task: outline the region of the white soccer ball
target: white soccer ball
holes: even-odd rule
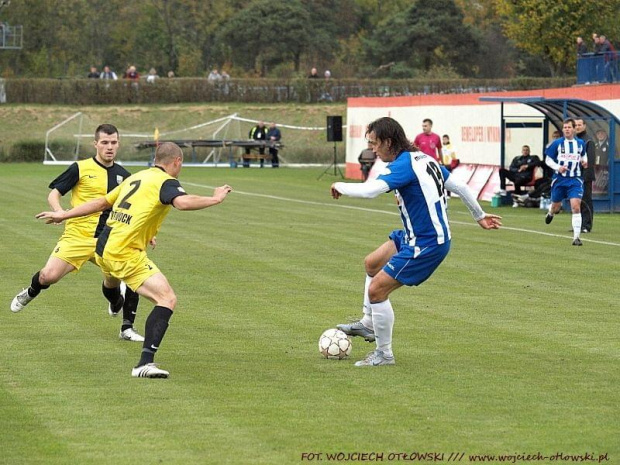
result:
[[[342,331],[338,329],[328,329],[320,336],[318,346],[319,344],[319,350],[322,356],[328,359],[334,359],[338,360],[346,358],[351,353],[352,347],[351,339]]]

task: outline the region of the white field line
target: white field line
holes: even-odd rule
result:
[[[281,201],[326,207],[338,208],[390,215],[399,216],[399,212],[368,208],[346,205],[344,205],[335,200],[333,202],[321,202],[304,200],[271,195],[234,190],[235,194]],[[513,231],[546,236],[572,239],[572,235],[565,235],[549,233],[521,228],[502,226],[502,229]],[[582,241],[596,244],[620,247],[620,243],[595,240],[581,236]],[[450,223],[468,226],[474,226],[479,227],[472,217],[471,221],[456,221],[450,218]],[[208,189],[213,189],[216,187],[207,185],[188,182],[182,182],[182,185],[186,185]],[[469,214],[464,212],[454,212],[461,214],[469,216]]]

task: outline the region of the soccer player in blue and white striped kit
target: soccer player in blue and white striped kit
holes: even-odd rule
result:
[[[565,198],[569,198],[572,214],[573,241],[572,245],[581,246],[580,234],[582,229],[581,202],[584,190],[581,175],[581,168],[587,168],[587,155],[583,140],[575,137],[575,120],[570,118],[563,121],[563,131],[564,137],[557,139],[551,143],[545,151],[547,165],[555,170],[552,182],[551,193],[551,204],[545,219],[546,224],[551,223],[555,214],[560,210],[562,202]]]
[[[331,196],[337,200],[341,195],[365,198],[373,198],[390,191],[395,193],[404,229],[393,231],[386,242],[365,258],[365,266],[367,274],[364,295],[363,318],[355,323],[338,325],[339,329],[350,335],[364,337],[368,342],[375,341],[377,348],[363,360],[356,362],[355,366],[370,366],[391,365],[395,363],[392,347],[392,333],[394,322],[394,313],[389,298],[390,293],[404,285],[417,286],[429,278],[449,252],[451,235],[447,214],[446,190],[456,193],[463,201],[477,222],[485,229],[498,229],[501,225],[501,217],[485,213],[474,196],[465,184],[451,177],[450,173],[433,158],[419,151],[406,137],[402,126],[392,118],[384,117],[369,124],[366,133],[367,141],[377,156],[383,161],[389,163],[384,173],[376,179],[362,183],[335,182],[331,187]]]

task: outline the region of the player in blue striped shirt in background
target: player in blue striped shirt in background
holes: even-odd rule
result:
[[[584,192],[581,174],[581,168],[588,168],[587,157],[583,140],[575,137],[575,120],[571,118],[564,120],[562,129],[564,136],[552,142],[545,151],[547,165],[555,171],[552,182],[551,195],[551,204],[545,219],[546,224],[550,224],[556,214],[560,210],[563,199],[569,198],[572,214],[573,241],[572,245],[581,246],[580,234],[582,229],[581,206],[581,201]]]

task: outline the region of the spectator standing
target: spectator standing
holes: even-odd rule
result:
[[[140,76],[138,72],[137,71],[135,66],[131,65],[132,66],[129,66],[124,75],[123,78],[130,80],[133,82],[137,82],[138,81]]]
[[[172,70],[170,70],[169,72],[168,70],[167,77],[171,79],[176,77],[175,74],[176,73]]]
[[[330,92],[331,88],[331,73],[328,69],[324,73],[324,88],[319,100],[320,101],[332,102],[333,101],[333,97],[332,97]]]
[[[423,132],[417,135],[413,143],[424,153],[430,156],[440,164],[442,164],[442,146],[440,138],[438,135],[432,132],[432,128],[433,124],[432,120],[427,118],[423,120],[422,128]]]
[[[449,135],[445,134],[442,137],[442,145],[443,163],[447,170],[451,172],[459,163],[459,161],[456,155],[456,152],[451,143]]]
[[[506,179],[507,179],[513,182],[515,187],[514,194],[520,195],[522,194],[521,187],[527,184],[532,180],[535,168],[540,165],[540,159],[537,155],[531,156],[529,145],[524,145],[522,148],[522,154],[514,158],[511,163],[509,169],[500,168],[499,172],[500,180],[500,188],[503,194],[505,194],[506,184]]]
[[[575,118],[575,125],[576,137],[582,140],[584,144],[587,157],[587,166],[582,170],[583,188],[582,207],[581,211],[582,225],[582,232],[587,233],[591,232],[593,223],[594,209],[592,197],[593,182],[595,181],[595,168],[596,153],[595,143],[588,134],[586,122],[581,118]]]
[[[111,80],[117,80],[118,78],[116,73],[110,69],[110,67],[106,65],[103,69],[103,72],[101,72],[99,77],[100,79]]]
[[[100,74],[95,66],[91,66],[89,74],[88,73],[87,78],[93,79],[97,79],[100,78]]]
[[[609,141],[607,135],[607,134],[604,130],[600,129],[596,133],[596,141],[595,146],[596,152],[596,157],[595,164],[600,165],[607,166],[608,164]]]
[[[222,77],[221,76],[217,69],[213,69],[209,74],[207,78],[208,81],[212,83],[215,83],[221,81]]]
[[[593,53],[598,54],[600,53],[601,45],[600,39],[597,33],[593,33],[592,35],[593,45]]]
[[[313,67],[308,77],[310,79],[317,79],[319,78],[318,71],[316,67]]]
[[[556,213],[560,211],[562,200],[569,198],[572,214],[573,241],[572,246],[583,246],[580,237],[582,228],[581,209],[581,200],[583,196],[583,181],[581,177],[581,167],[587,167],[587,158],[583,141],[575,137],[575,120],[570,118],[563,121],[563,137],[553,141],[545,151],[547,165],[555,171],[551,191],[551,204],[545,219],[545,224],[550,224]]]
[[[257,125],[250,129],[248,138],[254,140],[267,141],[267,130],[263,121],[259,121]],[[245,155],[246,155],[243,159],[243,167],[250,167],[250,160],[248,156],[251,151],[251,147],[245,147]],[[259,149],[259,154],[264,155],[265,151],[265,147],[261,146]],[[264,165],[264,159],[262,156],[260,159],[260,167],[262,168]]]
[[[367,181],[371,170],[376,160],[376,155],[372,149],[372,147],[369,143],[367,148],[363,150],[360,154],[358,158],[358,162],[360,163],[360,167],[362,174],[363,181]]]
[[[230,90],[229,86],[230,76],[225,70],[222,70],[221,75],[221,80],[223,83],[223,94],[228,95]]]
[[[276,123],[272,122],[269,127],[269,130],[267,134],[267,139],[270,143],[269,152],[272,158],[272,168],[279,168],[279,163],[277,142],[281,141],[281,132],[279,128],[277,128]]]
[[[577,37],[576,41],[577,45],[577,56],[582,56],[587,53],[588,53],[588,50],[586,45],[584,42],[582,37]]]
[[[599,42],[601,46],[600,51],[604,56],[604,71],[603,82],[614,82],[616,78],[617,57],[617,53],[615,48],[609,40],[604,35],[600,35]]]
[[[147,83],[155,83],[155,82],[159,77],[155,68],[151,68],[149,71],[149,72],[146,79]]]

